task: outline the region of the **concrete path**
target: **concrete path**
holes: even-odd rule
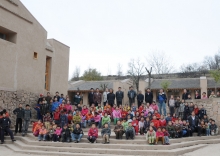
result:
[[[201,149],[188,153],[187,153],[182,156],[220,156],[220,144],[209,144],[211,145],[207,145],[207,147]]]

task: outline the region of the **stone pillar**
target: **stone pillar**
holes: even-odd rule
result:
[[[202,93],[205,92],[207,93],[207,79],[204,75],[204,77],[200,77],[200,85],[201,91],[201,95],[202,97]]]

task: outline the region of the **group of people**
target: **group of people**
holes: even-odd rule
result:
[[[146,135],[146,139],[149,144],[156,144],[161,140],[163,145],[169,145],[169,139],[172,138],[191,137],[195,131],[198,136],[205,135],[214,135],[218,134],[218,128],[213,119],[209,119],[203,106],[198,106],[192,103],[188,103],[185,101],[187,96],[184,89],[184,93],[181,100],[178,96],[175,100],[172,94],[168,99],[162,88],[157,96],[157,104],[153,99],[153,95],[148,88],[145,97],[145,104],[143,96],[139,97],[136,93],[131,86],[127,96],[135,98],[137,95],[138,106],[136,106],[133,99],[129,97],[129,104],[122,105],[123,93],[119,87],[118,91],[114,94],[112,89],[105,91],[102,95],[97,88],[95,93],[92,88],[89,97],[89,108],[85,105],[81,106],[80,102],[79,93],[74,98],[74,103],[71,103],[69,97],[62,94],[60,97],[58,91],[54,97],[51,97],[49,91],[45,97],[41,93],[38,103],[34,109],[37,111],[38,122],[33,122],[32,134],[37,137],[39,141],[52,141],[56,142],[60,141],[65,142],[71,142],[79,143],[84,134],[84,128],[89,127],[87,138],[90,143],[96,143],[100,130],[102,139],[102,143],[106,144],[110,143],[111,131],[114,131],[116,139],[122,139],[124,134],[126,139],[134,139],[136,135]],[[28,104],[24,109],[21,104],[13,112],[16,116],[15,136],[19,131],[24,137],[27,133],[29,124],[32,117],[30,106]],[[5,111],[1,117],[0,123],[1,133],[1,139],[4,137],[5,132],[11,134],[11,139],[15,141],[13,135],[10,131],[10,120]],[[169,113],[166,113],[166,105],[169,105]],[[115,125],[113,130],[111,128],[111,122]],[[3,126],[5,122],[5,119],[9,126]],[[99,100],[103,98],[108,100]],[[114,102],[116,96],[116,105]],[[103,106],[100,102],[103,101]]]

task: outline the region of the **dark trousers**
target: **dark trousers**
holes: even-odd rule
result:
[[[201,128],[201,135],[206,135],[206,128]]]
[[[92,138],[88,137],[87,140],[88,138],[89,142],[94,143],[96,141],[96,137],[92,136]]]
[[[192,127],[194,126],[191,127],[192,133],[197,132],[198,133],[197,136],[200,136],[201,134],[201,127],[197,126],[199,127],[194,127],[196,126]]]
[[[70,136],[68,136],[65,134],[63,134],[62,137],[62,142],[68,142],[69,144],[70,140]]]
[[[117,101],[117,105],[119,108],[119,105],[122,105],[122,101]]]
[[[134,139],[134,132],[132,131],[126,131],[126,139],[130,139],[128,138]]]
[[[104,103],[103,101],[103,105],[106,106],[107,101],[105,101]]]
[[[12,131],[7,127],[8,128],[1,129],[1,142],[4,142],[4,136],[5,132],[9,134],[11,138],[12,141],[14,138]]]
[[[172,117],[174,113],[174,107],[170,107],[172,106],[168,107],[170,108],[170,116]],[[176,115],[178,115],[177,113]]]
[[[135,98],[129,98],[129,106],[131,107],[134,102],[135,104]]]
[[[18,132],[18,128],[19,126],[19,133],[23,132],[22,131],[22,119],[21,118],[17,118],[16,120],[15,133],[17,133]]]
[[[169,133],[171,138],[175,138],[175,133],[176,135],[175,131],[168,131],[168,133]]]
[[[115,132],[116,136],[116,139],[122,139],[123,131],[119,131]]]
[[[175,138],[182,138],[182,131],[177,132],[176,130],[175,134],[176,132]]]
[[[55,142],[60,140],[60,136],[55,134],[53,134],[53,141]]]
[[[144,101],[138,101],[138,109],[140,107],[143,102]]]
[[[142,127],[141,126],[140,130],[139,130],[141,135],[144,134],[144,128]]]

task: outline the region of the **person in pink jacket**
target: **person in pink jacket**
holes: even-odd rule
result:
[[[154,111],[157,110],[158,112],[158,107],[156,103],[155,102],[154,100],[153,103],[150,105]]]
[[[97,127],[99,126],[100,129],[101,127],[101,122],[100,124],[101,118],[101,117],[98,112],[95,112],[94,118],[93,116],[94,122],[95,122]]]
[[[46,130],[45,126],[42,126],[40,130],[39,131],[38,140],[41,141],[42,141],[42,138],[44,142],[45,141],[47,132],[47,128]]]
[[[59,126],[58,125],[53,135],[53,141],[55,142],[59,142],[61,136],[62,128]]]
[[[65,110],[66,109],[68,113],[72,111],[72,105],[71,107],[69,100],[65,106]]]
[[[86,139],[88,139],[90,143],[92,143],[96,142],[96,140],[98,137],[98,127],[97,129],[95,123],[93,123],[91,128],[89,129],[88,134],[88,138]]]
[[[87,106],[84,105],[82,110],[81,113],[84,117],[89,111],[87,107]]]
[[[119,108],[118,109],[118,105],[115,110],[114,110],[112,114],[113,114],[114,124],[115,126],[117,122],[121,117],[121,112]]]
[[[164,145],[164,134],[161,129],[160,126],[157,130],[156,135],[156,143],[154,144],[157,144],[159,140],[161,140],[163,145]]]

